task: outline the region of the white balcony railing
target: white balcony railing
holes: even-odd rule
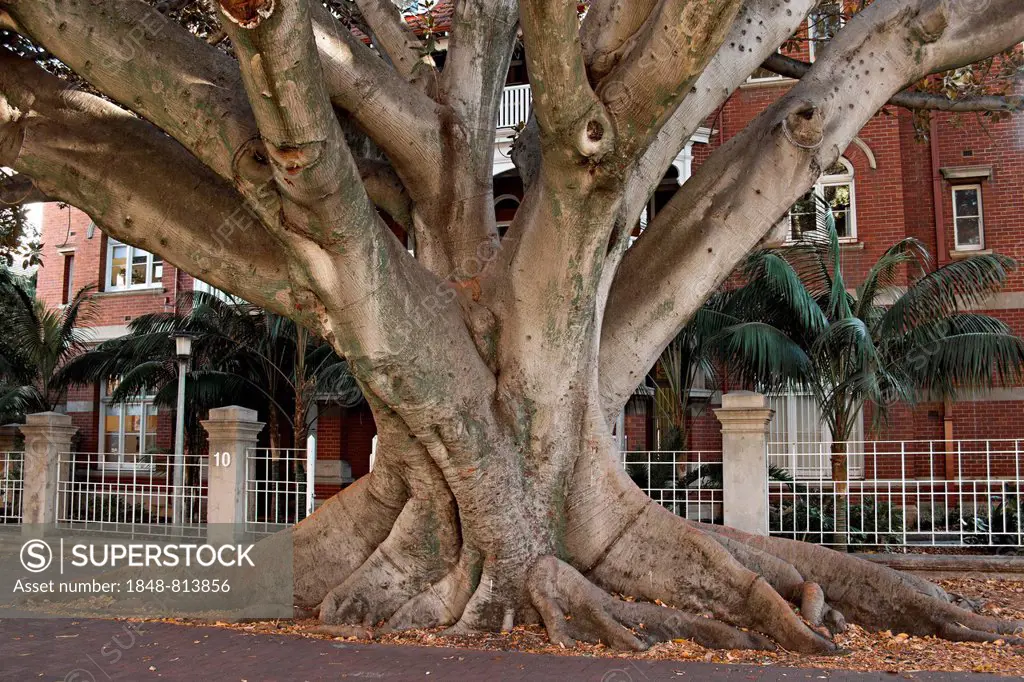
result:
[[[197,278],[194,282],[194,291],[209,294],[229,304],[237,305],[245,301],[232,295]]]
[[[498,114],[497,129],[517,127],[520,123],[525,124],[530,117],[532,98],[530,86],[526,85],[514,85],[505,87]]]

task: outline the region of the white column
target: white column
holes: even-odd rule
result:
[[[769,427],[774,411],[769,408],[766,396],[746,391],[723,394],[722,407],[714,411],[722,426],[723,486],[724,516],[725,525],[750,533],[768,535],[767,447]]]

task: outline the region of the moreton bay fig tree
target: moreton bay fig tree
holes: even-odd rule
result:
[[[944,94],[907,88],[931,75],[977,63],[1024,41],[1024,4],[1019,0],[878,0],[862,3],[811,66],[772,58],[818,4],[812,0],[591,0],[456,0],[443,68],[425,57],[432,43],[411,32],[389,0],[215,0],[211,3],[125,0],[0,0],[0,161],[47,196],[82,208],[110,236],[161,255],[198,278],[301,323],[346,357],[373,410],[380,437],[375,468],[296,527],[296,604],[317,609],[324,624],[384,624],[388,628],[450,626],[455,633],[497,630],[521,623],[543,623],[554,642],[595,641],[636,650],[657,639],[688,637],[709,646],[827,652],[845,623],[967,641],[1010,639],[1021,623],[998,621],[959,608],[930,583],[820,547],[686,522],[653,503],[622,472],[608,427],[661,352],[693,313],[890,99],[937,110],[954,108]],[[690,136],[765,61],[798,78],[784,94],[702,164],[630,248],[630,232],[659,181]],[[516,41],[524,46],[535,112],[518,140],[515,159],[527,190],[515,220],[500,239],[495,223],[492,172],[497,108]],[[1005,111],[1018,103],[988,93],[955,107]],[[384,214],[415,237],[415,256],[393,235]]]

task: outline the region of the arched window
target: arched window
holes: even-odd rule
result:
[[[819,203],[814,200],[815,195],[830,205],[835,221],[837,233],[840,239],[851,241],[856,240],[856,216],[854,170],[852,164],[843,156],[829,168],[810,191],[794,204],[789,213],[790,225],[790,240],[795,241],[800,239],[804,233],[817,229],[818,221],[817,214]]]
[[[495,208],[496,222],[500,237],[504,236],[512,222],[521,202],[519,198],[511,194],[499,195],[495,200]]]

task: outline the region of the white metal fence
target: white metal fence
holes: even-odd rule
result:
[[[622,453],[623,467],[634,482],[653,500],[677,514],[692,520],[721,523],[723,515],[722,466],[722,452],[700,451],[633,451]]]
[[[497,128],[515,128],[520,124],[528,121],[531,113],[532,97],[530,85],[513,85],[504,88],[498,114]]]
[[[1018,547],[1024,544],[1021,491],[1024,468],[1024,440],[962,440],[949,442],[935,441],[851,441],[844,444],[847,458],[860,464],[844,480],[834,481],[831,475],[831,449],[823,444],[810,444],[798,456],[805,459],[814,451],[817,462],[798,461],[819,473],[815,479],[791,479],[791,472],[769,469],[769,533],[825,545],[895,547],[916,545]],[[780,464],[779,457],[770,457],[770,464]]]
[[[247,450],[245,498],[246,502],[246,530],[255,533],[273,533],[293,525],[312,513],[314,504],[315,458],[315,445],[311,438],[308,449],[280,449],[257,448]]]
[[[117,454],[89,453],[60,453],[58,463],[57,504],[57,525],[66,528],[116,534],[171,536],[202,536],[205,532],[208,462],[206,457],[188,458],[184,466],[183,485],[175,489],[173,457],[161,455],[146,455],[132,463],[120,463]]]
[[[0,524],[21,524],[23,511],[24,473],[24,452],[0,452]]]

